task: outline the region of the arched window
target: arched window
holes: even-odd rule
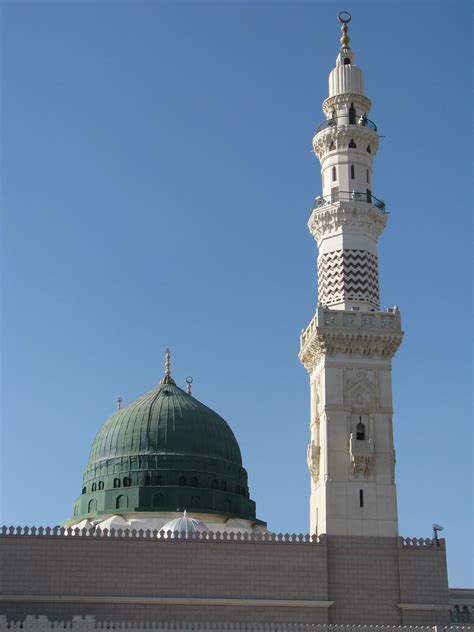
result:
[[[335,143],[333,142],[331,142],[329,146],[329,151],[335,150],[336,146],[335,148]]]
[[[357,146],[354,140],[352,138],[349,143],[349,148],[357,148]]]
[[[160,493],[158,494],[154,494],[153,496],[152,503],[154,507],[159,507],[164,506],[164,495]]]
[[[144,485],[146,486],[150,486],[151,484],[151,477],[150,475],[146,475],[144,478]]]
[[[362,421],[362,417],[359,417],[359,422],[357,423],[356,430],[356,439],[359,440],[365,440],[365,425]]]
[[[367,167],[367,173],[366,175],[367,183],[371,184],[370,183],[370,173],[368,168]]]
[[[235,488],[235,492],[236,494],[240,494],[240,487],[238,484]]]
[[[196,487],[199,485],[197,477],[192,477],[191,482],[191,486]]]
[[[370,154],[371,154],[371,148],[370,143],[367,147],[366,151]]]
[[[332,169],[332,181],[336,181],[337,177],[337,173],[336,166],[333,166]]]
[[[121,484],[120,479],[116,478],[115,478],[113,482],[113,487],[116,488],[120,488],[121,486]]]
[[[156,481],[156,485],[161,486],[163,483],[163,476],[159,475],[161,476],[157,476]]]
[[[225,481],[221,481],[221,489],[224,491],[228,490],[227,489],[227,482]]]
[[[104,481],[99,481],[98,485],[98,489],[101,490],[105,489],[104,488]]]
[[[124,477],[123,480],[123,485],[124,487],[128,487],[131,486],[131,478],[129,477]]]
[[[179,485],[182,486],[186,486],[186,477],[184,476],[180,476],[179,479]]]
[[[351,165],[350,170],[350,175],[351,179],[355,179],[355,169],[354,165]]]
[[[232,511],[232,504],[230,499],[226,499],[224,505],[225,511],[231,513]]]
[[[97,488],[96,483],[93,483],[91,489],[92,492],[96,491]]]
[[[363,490],[359,490],[359,504],[361,508],[364,507],[364,497]]]
[[[451,616],[452,622],[457,623],[459,623],[461,618],[460,615],[460,609],[458,605],[455,605],[452,610],[451,612]]]
[[[85,485],[82,489],[82,494],[86,494],[87,493],[87,489]]]
[[[470,623],[471,621],[470,610],[469,606],[465,605],[462,609],[461,618],[461,622],[464,623]]]
[[[218,481],[217,479],[213,479],[211,482],[211,488],[216,489],[218,488]]]
[[[349,124],[356,124],[356,110],[352,102],[351,105],[349,109]]]
[[[95,512],[97,511],[97,502],[95,499],[91,499],[88,504],[88,513]]]
[[[241,495],[245,497],[247,494],[246,489],[243,485],[241,488]]]
[[[128,497],[125,495],[119,495],[116,499],[116,507],[117,509],[124,508],[128,507]]]
[[[351,61],[350,58],[344,58],[344,65],[351,65]]]

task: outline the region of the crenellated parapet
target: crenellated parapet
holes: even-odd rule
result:
[[[298,623],[294,622],[269,624],[260,622],[235,623],[229,622],[217,623],[213,622],[185,621],[142,621],[99,621],[93,616],[75,616],[70,620],[50,620],[46,615],[30,615],[21,621],[10,621],[4,616],[0,616],[0,632],[8,630],[23,630],[31,632],[37,632],[49,630],[70,630],[77,632],[103,630],[132,630],[136,632],[147,632],[151,631],[162,632],[308,632],[472,632],[472,626],[462,625],[437,626],[417,625],[377,625]]]
[[[175,540],[192,540],[212,542],[250,542],[296,544],[318,544],[322,542],[322,538],[314,534],[276,533],[220,532],[199,532],[193,533],[182,531],[171,531],[143,529],[111,529],[96,527],[92,529],[68,527],[3,526],[0,531],[0,538],[22,538],[26,537],[43,538],[82,537],[87,538],[144,539]]]

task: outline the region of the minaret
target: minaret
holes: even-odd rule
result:
[[[364,94],[362,70],[355,65],[355,56],[349,46],[348,27],[351,15],[343,11],[338,17],[342,27],[341,47],[334,67],[329,76],[329,97],[322,103],[326,120],[317,130],[313,140],[313,148],[321,164],[322,196],[316,198],[308,223],[309,230],[318,245],[318,306],[315,316],[301,335],[299,357],[310,375],[311,417],[310,423],[311,437],[307,456],[311,479],[310,526],[312,533],[338,535],[365,535],[396,536],[398,531],[392,415],[391,360],[403,337],[398,307],[380,312],[377,241],[387,222],[386,205],[373,194],[372,163],[379,145],[376,125],[367,118],[372,104]]]

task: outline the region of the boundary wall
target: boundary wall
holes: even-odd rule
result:
[[[334,624],[445,625],[449,622],[449,598],[444,540],[406,539],[393,537],[317,536],[289,534],[206,533],[191,537],[176,532],[120,531],[10,527],[3,529],[0,536],[0,611],[10,620],[22,620],[29,615],[42,615],[55,620],[72,620],[74,616],[92,616],[99,620],[144,621],[165,623],[176,621],[205,624],[227,621],[231,624],[254,623]]]
[[[242,624],[220,623],[206,623],[198,624],[175,622],[165,623],[129,622],[106,622],[96,621],[94,617],[73,617],[72,621],[50,621],[46,616],[29,616],[22,622],[7,621],[6,617],[0,615],[0,632],[5,632],[9,630],[24,630],[30,632],[45,632],[51,630],[70,630],[74,632],[91,632],[107,630],[120,630],[138,632],[472,632],[472,626],[453,625],[447,626],[408,626],[342,625],[282,623],[278,624],[250,623]]]

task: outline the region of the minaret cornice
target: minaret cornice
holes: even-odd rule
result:
[[[394,356],[403,338],[401,327],[400,312],[396,310],[385,312],[356,312],[330,309],[320,305],[314,317],[307,327],[301,333],[299,359],[310,374],[324,356],[334,356],[342,353],[345,357],[357,356],[368,358],[390,359]]]
[[[320,247],[322,239],[330,235],[335,235],[339,233],[344,229],[353,230],[367,235],[374,239],[378,239],[385,227],[388,219],[388,215],[371,204],[365,202],[349,201],[340,201],[333,204],[329,203],[319,206],[321,198],[317,198],[315,204],[308,221],[308,229]]]
[[[351,141],[355,142],[360,151],[366,151],[366,147],[370,145],[372,157],[377,153],[379,146],[379,138],[375,130],[363,125],[354,124],[329,126],[319,130],[315,135],[313,139],[313,149],[319,160],[331,151],[335,151],[343,149],[348,149]],[[331,150],[332,143],[336,148]]]
[[[326,116],[330,118],[333,108],[339,109],[348,106],[353,103],[355,107],[367,113],[369,112],[372,106],[371,100],[367,96],[355,93],[341,93],[327,98],[323,101],[322,106],[323,111]]]

